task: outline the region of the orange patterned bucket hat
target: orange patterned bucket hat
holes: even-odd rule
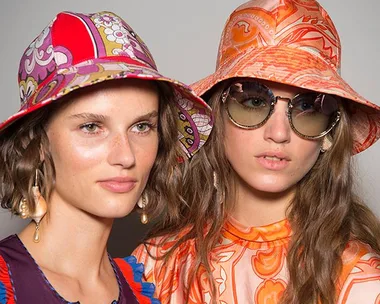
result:
[[[217,84],[227,79],[235,77],[249,77],[268,80],[324,93],[336,95],[350,101],[349,106],[353,122],[354,154],[358,153],[366,149],[376,142],[380,136],[380,107],[362,97],[349,86],[340,76],[341,54],[341,46],[338,33],[330,17],[317,1],[311,0],[252,0],[238,7],[230,16],[226,23],[221,39],[219,47],[216,72],[192,85],[193,89],[200,95],[205,94]]]
[[[85,14],[74,12],[60,12],[29,46],[25,51],[21,59],[18,76],[21,107],[19,111],[0,124],[0,132],[17,120],[27,115],[75,90],[113,79],[132,78],[165,82],[173,89],[177,111],[178,138],[185,153],[190,157],[200,149],[209,136],[212,126],[211,110],[207,104],[193,92],[189,86],[160,74],[149,50],[146,45],[127,23],[116,14],[106,11],[89,14]]]

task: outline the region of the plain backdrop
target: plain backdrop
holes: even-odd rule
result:
[[[177,0],[141,0],[137,1],[125,0],[76,0],[54,1],[36,0],[32,1],[22,0],[13,1],[3,0],[0,3],[0,39],[1,43],[0,56],[0,87],[1,91],[0,108],[0,121],[4,120],[18,109],[19,103],[17,77],[19,60],[24,50],[58,12],[68,10],[86,13],[104,10],[113,11],[125,19],[146,43],[150,49],[162,74],[175,78],[187,83],[192,83],[214,71],[217,51],[220,36],[227,17],[234,9],[246,1],[232,0],[193,0],[189,1]],[[380,52],[378,12],[380,11],[380,2],[376,0],[321,0],[320,2],[330,14],[340,34],[343,48],[342,55],[342,75],[354,89],[373,102],[379,104],[379,88]],[[378,173],[380,166],[380,143],[355,157],[357,176],[357,190],[376,214],[380,216],[379,196],[380,192]],[[125,218],[117,220],[111,235],[109,246],[110,253],[114,255],[128,255],[148,228],[139,223],[138,214],[131,214]],[[18,233],[27,222],[15,217],[11,217],[10,213],[2,210],[0,214],[0,239],[12,233]]]

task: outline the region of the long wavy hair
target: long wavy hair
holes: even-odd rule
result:
[[[313,167],[298,183],[295,196],[288,206],[287,216],[293,231],[287,255],[287,264],[289,272],[289,281],[285,292],[282,297],[282,303],[290,304],[309,303],[336,304],[336,284],[342,268],[341,256],[349,240],[357,240],[370,245],[380,255],[380,224],[373,212],[363,204],[353,191],[352,152],[353,142],[351,134],[350,117],[343,101],[340,122],[331,133],[332,145],[329,151],[321,154]],[[212,252],[221,236],[221,231],[227,217],[233,208],[235,196],[234,172],[226,157],[224,146],[224,133],[223,106],[220,98],[226,83],[220,83],[213,91],[209,102],[215,115],[215,124],[209,139],[202,149],[194,156],[185,172],[184,182],[188,185],[183,191],[183,203],[176,205],[183,218],[178,222],[170,213],[150,231],[144,244],[148,244],[151,237],[177,235],[180,229],[188,232],[178,239],[174,247],[163,256],[155,258],[167,259],[183,243],[191,239],[195,240],[197,255],[190,276],[189,285],[184,287],[189,291],[191,282],[199,272],[205,270],[214,294],[216,290],[210,264]],[[214,188],[213,171],[218,178],[218,191]],[[217,303],[214,296],[213,303]],[[163,238],[163,244],[167,238]]]
[[[54,186],[55,176],[55,167],[50,152],[49,142],[46,131],[46,127],[53,116],[75,99],[76,94],[80,94],[80,92],[75,91],[67,96],[44,107],[15,122],[0,133],[2,139],[0,145],[0,195],[1,207],[8,209],[14,214],[19,215],[19,207],[21,199],[26,199],[29,209],[32,213],[35,208],[32,189],[37,171],[41,194],[48,200]],[[167,201],[177,201],[179,193],[174,190],[179,187],[181,178],[180,171],[176,169],[178,165],[178,158],[183,155],[178,143],[177,119],[178,111],[174,99],[173,88],[168,84],[161,82],[154,82],[157,86],[159,94],[159,122],[158,127],[159,145],[157,157],[152,168],[145,190],[149,203],[146,209],[148,216],[154,217],[165,210]],[[115,81],[129,81],[127,80],[111,80]]]

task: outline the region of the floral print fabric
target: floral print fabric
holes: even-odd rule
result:
[[[290,223],[286,220],[262,227],[245,227],[233,219],[229,219],[224,228],[221,241],[210,255],[211,267],[216,285],[217,299],[217,304],[272,304],[279,303],[288,281],[286,255],[291,234]],[[208,283],[205,270],[201,269],[198,273],[190,288],[190,300],[185,300],[183,284],[188,282],[190,270],[195,257],[195,246],[194,241],[190,240],[179,247],[167,262],[160,260],[156,261],[148,255],[146,248],[142,245],[137,248],[133,254],[145,265],[145,279],[156,284],[156,295],[163,304],[171,303],[180,304],[211,303],[211,288]],[[338,304],[348,304],[352,303],[375,304],[380,303],[380,257],[373,252],[370,247],[361,243],[352,241],[348,245],[342,257],[344,266],[337,286],[337,290],[339,295]],[[152,245],[148,246],[148,251],[154,256],[159,256],[171,248],[174,242],[168,242],[162,247],[153,246],[161,240],[157,238],[152,240]]]

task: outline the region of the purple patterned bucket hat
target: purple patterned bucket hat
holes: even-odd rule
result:
[[[21,107],[18,112],[0,124],[0,132],[16,120],[48,104],[77,89],[108,80],[127,78],[134,78],[167,82],[173,87],[178,111],[178,124],[179,140],[188,157],[192,156],[200,149],[207,139],[212,128],[211,110],[207,104],[193,92],[189,86],[175,80],[162,76],[158,71],[152,56],[146,45],[127,23],[118,16],[111,12],[101,12],[90,14],[84,14],[72,12],[60,12],[28,47],[21,58],[18,76]]]

